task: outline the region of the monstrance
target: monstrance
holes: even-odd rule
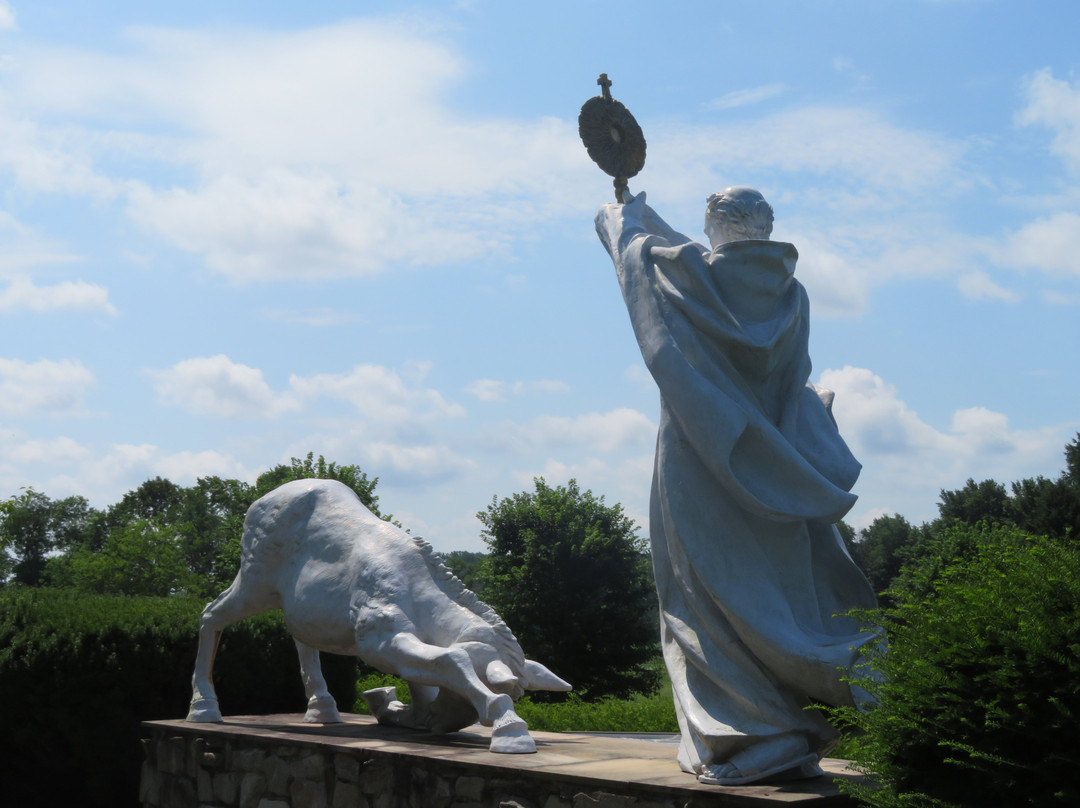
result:
[[[622,191],[628,191],[628,179],[639,173],[645,163],[646,143],[641,129],[633,116],[623,104],[611,97],[610,90],[611,83],[606,73],[602,73],[596,83],[602,87],[602,95],[593,97],[585,102],[579,114],[579,134],[591,159],[606,173],[613,177],[616,201],[623,202]]]

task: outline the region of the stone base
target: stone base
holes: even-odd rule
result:
[[[839,760],[822,761],[827,776],[793,782],[729,787],[703,785],[677,767],[675,743],[582,733],[532,733],[539,752],[531,755],[500,755],[489,752],[490,730],[477,726],[441,737],[407,729],[381,727],[371,717],[346,714],[341,724],[312,725],[299,715],[230,716],[221,724],[156,721],[144,723],[146,760],[143,764],[140,799],[145,808],[538,808],[704,808],[812,802],[813,808],[855,804],[838,793],[834,779],[860,779]]]

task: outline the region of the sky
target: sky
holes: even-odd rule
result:
[[[793,242],[801,253],[796,274],[810,293],[812,381],[836,392],[834,415],[863,468],[848,521],[860,529],[882,514],[900,513],[916,524],[935,517],[939,492],[975,480],[1058,475],[1064,445],[1080,431],[1080,3],[977,0],[762,0],[758,2],[500,2],[305,2],[0,0],[0,500],[30,486],[54,498],[80,494],[101,509],[155,475],[187,486],[208,475],[245,479],[311,451],[379,478],[380,507],[442,551],[484,549],[477,513],[501,496],[570,480],[622,507],[645,531],[660,398],[641,360],[609,258],[594,233],[594,213],[612,198],[611,179],[590,161],[577,134],[576,115],[605,71],[649,143],[645,168],[629,185],[677,229],[701,238],[705,196],[733,184],[759,187],[776,210],[775,240]]]

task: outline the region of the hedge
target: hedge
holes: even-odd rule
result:
[[[871,652],[871,674],[858,680],[877,700],[877,706],[864,713],[845,711],[844,715],[862,734],[854,739],[852,754],[860,768],[873,774],[877,785],[852,789],[858,798],[881,808],[974,808],[978,806],[1072,806],[1080,803],[1080,547],[1070,542],[1028,537],[1010,528],[964,527],[965,535],[946,535],[941,556],[924,565],[927,574],[906,589],[907,600],[875,615],[888,633],[890,648]],[[959,547],[963,555],[949,557]]]
[[[87,806],[137,805],[141,752],[139,723],[145,720],[183,718],[190,699],[199,618],[204,599],[97,596],[62,590],[9,588],[0,591],[0,761],[7,772],[3,787],[5,804],[25,806],[67,804]],[[295,647],[278,612],[247,619],[225,631],[215,665],[215,683],[225,715],[303,711],[305,702]],[[353,658],[324,656],[324,668],[331,690],[344,710],[353,707],[357,664]]]

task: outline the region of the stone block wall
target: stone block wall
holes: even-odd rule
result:
[[[434,757],[418,757],[361,749],[321,748],[316,745],[286,745],[257,738],[232,737],[228,740],[195,734],[179,734],[158,728],[144,741],[145,759],[142,770],[140,800],[144,808],[697,808],[717,804],[711,800],[666,799],[619,789],[595,789],[530,775],[524,770],[519,777],[505,777],[505,771],[489,771]]]

